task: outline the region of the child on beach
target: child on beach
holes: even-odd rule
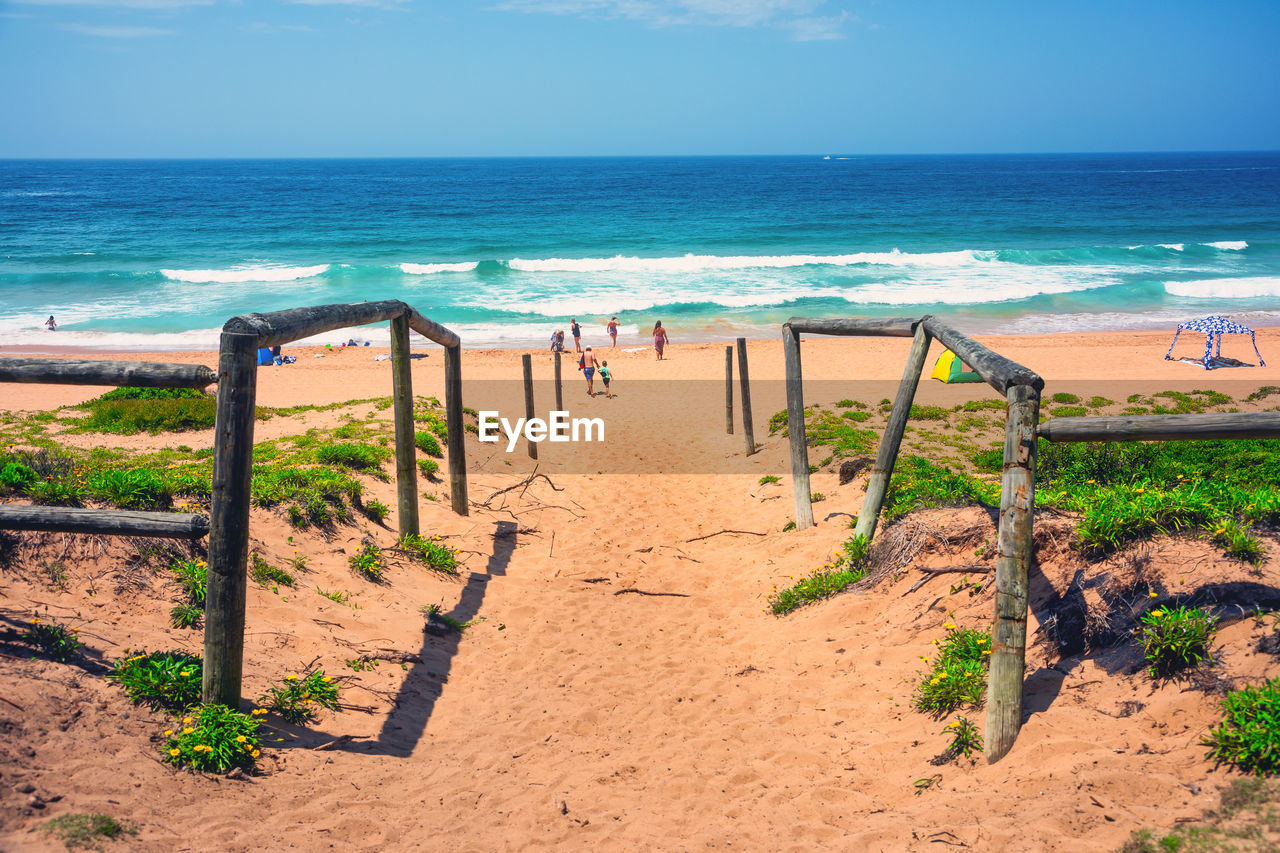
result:
[[[612,400],[612,394],[610,389],[611,373],[607,361],[603,361],[600,370],[600,375],[608,398]]]

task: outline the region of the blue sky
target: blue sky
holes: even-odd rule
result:
[[[563,0],[234,0],[0,0],[0,157],[226,157],[924,153],[1280,149],[1280,2],[1112,0],[993,2],[949,0]]]

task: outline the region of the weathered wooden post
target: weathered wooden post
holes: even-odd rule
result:
[[[785,361],[785,376],[788,411],[788,428],[790,443],[796,528],[802,530],[814,525],[811,496],[802,386],[801,356],[798,335],[789,324],[783,324],[782,333]]]
[[[988,682],[985,752],[989,764],[998,761],[1011,749],[1021,727],[1030,562],[1032,558],[1036,447],[1040,392],[1035,386],[1013,385],[1007,389],[1008,413],[1004,454],[994,601],[995,612]]]
[[[562,393],[561,353],[557,350],[554,354],[554,380],[555,410],[564,412]]]
[[[533,382],[532,375],[531,354],[522,354],[525,405],[527,422],[535,417]],[[538,459],[537,442],[526,440],[529,458]]]
[[[448,463],[451,501],[453,511],[459,515],[467,515],[469,511],[464,438],[465,430],[463,418],[461,365],[461,343],[445,347],[444,359]]]
[[[407,317],[403,315],[390,319],[397,485],[399,533],[401,540],[409,535],[417,536],[420,532],[418,508],[412,385],[410,363],[409,327]]]
[[[726,433],[730,435],[734,434],[733,401],[733,346],[725,346],[725,368],[726,372],[725,395],[726,417]]]
[[[749,380],[746,340],[743,336],[736,339],[739,371],[740,393],[742,409],[742,420],[745,442],[746,456],[754,453],[755,449]]]
[[[222,332],[218,370],[219,379],[215,423],[213,470],[205,619],[202,701],[238,708],[241,697],[251,483],[258,339],[254,334]]]
[[[874,535],[886,490],[894,469],[902,438],[932,338],[922,324],[918,324],[897,394],[878,451],[877,458],[871,471],[854,533],[863,537],[869,542]]]

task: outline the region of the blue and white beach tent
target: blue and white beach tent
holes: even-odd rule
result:
[[[1165,356],[1165,360],[1173,360],[1172,353],[1182,330],[1202,332],[1206,335],[1204,355],[1202,359],[1182,358],[1176,360],[1202,365],[1206,370],[1226,366],[1251,366],[1232,358],[1223,358],[1220,354],[1222,334],[1248,334],[1261,366],[1265,364],[1256,346],[1255,331],[1218,315],[1211,316],[1178,324],[1173,342]]]

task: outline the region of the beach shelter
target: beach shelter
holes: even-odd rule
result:
[[[980,382],[981,378],[976,372],[963,370],[964,366],[960,358],[951,351],[946,349],[937,360],[930,377],[946,383]]]
[[[1226,366],[1252,366],[1233,358],[1225,358],[1220,355],[1222,334],[1249,334],[1256,355],[1261,366],[1265,364],[1256,346],[1255,331],[1218,315],[1214,315],[1200,319],[1178,324],[1173,342],[1165,356],[1165,360],[1173,360],[1172,353],[1182,330],[1203,332],[1206,338],[1203,358],[1195,359],[1183,357],[1178,360],[1203,366],[1206,370]]]

